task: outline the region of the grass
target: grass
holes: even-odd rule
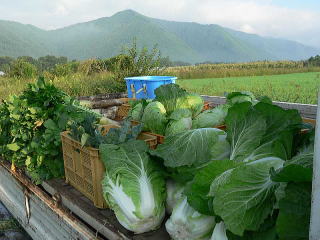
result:
[[[176,76],[180,79],[213,78],[235,77],[250,76],[255,76],[274,75],[295,73],[310,72],[320,72],[320,67],[307,65],[302,61],[261,61],[259,62],[255,62],[219,64],[203,64],[195,66],[190,66],[170,67],[164,70],[163,75],[171,75]]]
[[[113,74],[108,72],[98,73],[100,74],[87,75],[79,73],[74,74],[63,77],[55,77],[45,76],[46,81],[51,81],[58,87],[67,93],[72,96],[81,96],[96,95],[102,93],[122,92],[123,86],[118,81],[114,81]],[[0,99],[7,99],[11,95],[15,95],[21,93],[25,88],[27,84],[32,82],[37,79],[25,79],[4,77],[0,77]]]
[[[196,92],[204,95],[223,96],[228,92],[237,91],[250,91],[256,95],[254,96],[267,96],[276,101],[294,102],[298,103],[313,104],[317,104],[317,94],[320,84],[320,72],[309,72],[305,73],[300,73],[276,75],[264,76],[239,77],[217,78],[192,79],[180,80],[177,81],[178,84],[189,91]]]

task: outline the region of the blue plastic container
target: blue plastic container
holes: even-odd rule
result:
[[[153,99],[156,97],[154,91],[157,88],[162,85],[166,84],[175,83],[176,78],[178,77],[168,76],[140,76],[138,77],[129,77],[125,78],[127,86],[128,97],[130,98],[143,99]]]

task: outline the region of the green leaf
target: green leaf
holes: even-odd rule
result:
[[[280,200],[279,205],[280,210],[276,225],[280,240],[309,240],[309,225],[310,221],[311,201],[311,183],[289,183],[286,188],[285,193],[286,193],[285,197]]]
[[[166,114],[166,110],[163,105],[159,102],[153,102],[149,104],[148,104],[144,111],[144,113],[141,120],[143,124],[145,130],[151,131],[151,132],[159,134],[164,135],[165,130],[167,122]]]
[[[150,153],[162,158],[163,158],[165,166],[170,167],[175,167],[196,165],[200,165],[207,162],[211,161],[211,151],[210,147],[216,142],[218,141],[218,135],[216,130],[211,128],[204,128],[200,129],[190,130],[166,137],[165,142],[158,146],[156,150]]]
[[[17,143],[13,143],[11,144],[7,144],[7,148],[10,150],[15,152],[19,150],[20,148],[18,144]]]
[[[52,130],[56,130],[59,129],[57,125],[52,119],[49,119],[44,122],[44,126],[48,129]]]
[[[277,169],[283,166],[283,160],[276,158],[265,158],[263,159],[257,160],[236,168],[225,175],[223,179],[217,177],[212,183],[209,196],[213,196],[213,204],[214,212],[222,218],[228,230],[237,235],[242,236],[245,230],[256,231],[272,211],[275,201],[275,197],[274,192],[280,184],[271,181],[269,172],[271,167]]]
[[[249,102],[243,102],[235,105],[229,109],[228,114],[226,118],[227,134],[227,138],[231,146],[230,160],[242,161],[246,158],[250,156],[255,149],[259,146],[262,138],[265,133],[266,127],[266,121],[260,114],[256,112],[251,110],[252,104]]]
[[[312,180],[313,171],[312,164],[313,166],[314,145],[313,141],[308,144],[309,145],[304,146],[300,149],[298,154],[291,159],[286,161],[283,168],[280,169],[276,171],[272,171],[272,180],[278,182],[291,182],[289,181],[298,182],[311,182]]]
[[[211,184],[214,179],[226,171],[230,169],[234,168],[240,164],[236,162],[231,160],[216,160],[211,162],[206,166],[202,169],[197,172],[194,178],[190,184],[186,188],[185,193],[188,199],[188,202],[194,209],[203,214],[210,215],[214,215],[212,207],[212,203],[213,197],[208,196]]]
[[[84,133],[83,135],[82,133],[81,140],[81,146],[84,147],[85,146],[87,142],[90,137],[90,135],[86,133]]]

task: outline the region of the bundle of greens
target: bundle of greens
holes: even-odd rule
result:
[[[102,144],[119,144],[124,143],[131,140],[135,140],[142,131],[142,125],[140,124],[133,127],[131,123],[128,119],[123,122],[122,126],[118,125],[100,125],[101,120],[99,121],[95,116],[91,115],[85,114],[82,120],[74,121],[70,124],[70,131],[69,135],[74,139],[80,142],[82,146],[89,146],[94,148],[98,148]],[[105,128],[109,126],[107,133]],[[106,134],[103,133],[106,132]]]
[[[16,166],[25,168],[35,183],[41,183],[42,180],[63,176],[63,162],[61,148],[60,132],[66,130],[69,119],[81,119],[84,111],[75,105],[75,101],[63,92],[52,85],[45,83],[42,77],[34,84],[29,84],[26,90],[20,96],[12,96],[9,101],[1,105],[1,112],[5,115],[2,115],[0,120],[1,138],[1,152],[5,158],[9,160]]]

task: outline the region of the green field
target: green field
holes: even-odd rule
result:
[[[178,80],[177,83],[184,88],[191,91],[206,95],[219,96],[224,96],[226,93],[234,91],[251,91],[257,96],[267,96],[276,101],[293,102],[311,104],[317,104],[317,94],[320,83],[320,72],[310,72],[306,73],[300,73],[277,75],[264,76],[242,77],[216,78],[194,79]]]

